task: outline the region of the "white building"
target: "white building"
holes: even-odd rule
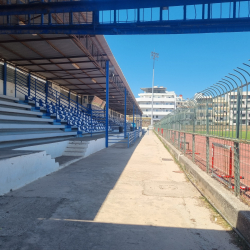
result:
[[[177,98],[175,92],[173,91],[166,91],[166,87],[159,87],[155,86],[154,88],[153,99],[153,120],[156,121],[161,119],[165,116],[171,112],[176,109],[176,102]],[[143,112],[143,116],[141,117],[151,117],[152,103],[152,88],[142,88],[140,89],[144,92],[139,94],[139,98],[136,98],[137,101],[140,107]]]

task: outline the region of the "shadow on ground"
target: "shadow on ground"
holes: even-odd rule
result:
[[[188,249],[192,250],[197,249],[212,250],[223,249],[230,250],[237,249],[234,244],[226,241],[225,246],[221,247],[221,241],[226,231],[169,227],[162,227],[151,225],[140,225],[105,223],[94,221],[107,196],[114,187],[140,141],[139,140],[129,148],[122,148],[115,146],[98,152],[67,167],[27,185],[0,198],[0,249],[5,250],[86,250],[90,249],[111,250],[141,250]]]

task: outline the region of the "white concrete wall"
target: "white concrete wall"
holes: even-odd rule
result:
[[[15,97],[15,87],[14,83],[11,82],[7,82],[7,96]],[[0,80],[0,94],[4,95],[3,94],[3,80]]]
[[[86,157],[105,148],[105,138],[100,138],[100,139],[89,141],[89,143],[86,151],[84,157]],[[124,134],[119,134],[117,135],[108,137],[114,139],[119,139],[119,141],[123,139],[124,138]],[[109,143],[109,147],[110,146],[116,143],[114,141],[113,143]]]
[[[10,82],[7,82],[7,96],[15,97],[15,84]]]
[[[50,156],[47,156],[45,151],[40,152],[35,152],[31,154],[19,156],[1,160],[0,165],[0,195],[2,195],[9,192],[11,189],[14,190],[19,188],[38,179],[58,170],[60,165],[53,160],[52,160]]]
[[[57,157],[62,156],[63,153],[67,147],[69,141],[67,140],[68,141],[64,141],[52,143],[38,145],[25,147],[14,149],[17,150],[41,150],[46,151],[47,154],[51,155],[52,160],[53,159]]]

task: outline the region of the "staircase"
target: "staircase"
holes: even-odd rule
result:
[[[41,110],[21,101],[17,98],[12,97],[4,95],[0,95],[0,148],[6,147],[10,147],[26,145],[36,143],[61,139],[68,139],[76,136],[78,132],[74,131],[69,131],[68,125],[64,125],[49,116],[47,116]]]
[[[69,141],[68,145],[63,154],[63,156],[71,156],[84,157],[89,143],[88,141]]]

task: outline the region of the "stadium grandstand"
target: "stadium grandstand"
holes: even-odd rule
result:
[[[28,35],[0,35],[0,52],[1,56],[0,69],[0,130],[0,146],[3,150],[2,159],[14,156],[27,156],[27,150],[41,150],[47,153],[42,155],[46,166],[48,157],[52,157],[51,167],[38,176],[32,177],[30,181],[56,170],[59,166],[62,157],[65,164],[65,157],[84,157],[115,143],[121,143],[128,148],[140,135],[141,131],[140,119],[142,112],[122,72],[104,37],[100,35],[96,36],[54,35]],[[19,187],[25,183],[12,184],[2,189],[1,194],[13,188]],[[126,119],[127,115],[133,115],[133,126]],[[33,154],[29,153],[32,159]]]

